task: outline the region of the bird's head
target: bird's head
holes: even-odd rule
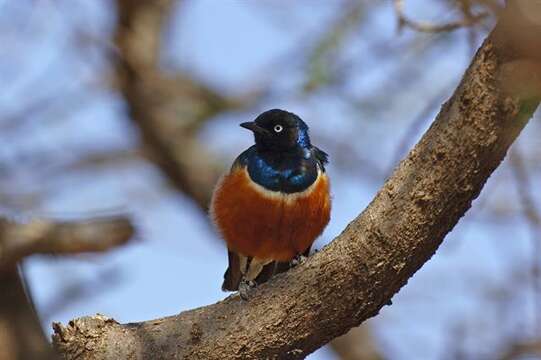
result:
[[[254,121],[250,122],[241,123],[240,126],[250,130],[254,133],[256,146],[261,150],[268,151],[286,151],[298,148],[309,149],[311,145],[308,133],[308,127],[302,119],[293,113],[278,109],[273,109],[262,113]]]

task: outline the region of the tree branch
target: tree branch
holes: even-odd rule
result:
[[[144,322],[123,325],[102,316],[75,319],[67,326],[55,324],[54,345],[67,358],[89,359],[150,358],[223,359],[301,358],[370,317],[374,316],[424,263],[431,257],[447,234],[470,207],[490,175],[502,161],[508,149],[538,105],[538,100],[520,98],[501,89],[499,75],[503,65],[527,54],[515,52],[514,41],[500,23],[478,51],[457,90],[443,107],[432,126],[396,170],[370,204],[334,241],[303,264],[259,287],[248,303],[235,295],[213,305],[183,312],[178,315]],[[534,24],[525,30],[541,34],[540,24]],[[541,36],[536,36],[532,49],[541,48]]]
[[[90,252],[101,252],[125,243],[133,236],[134,228],[126,217],[105,217],[81,221],[72,221],[56,222],[48,220],[37,220],[24,224],[15,223],[0,219],[0,270],[9,269],[24,257],[34,254],[70,254]]]

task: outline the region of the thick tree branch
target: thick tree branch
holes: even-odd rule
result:
[[[133,236],[134,228],[126,217],[105,217],[81,221],[70,221],[58,222],[47,220],[37,220],[24,224],[9,222],[0,218],[0,269],[11,269],[21,258],[34,254],[72,254],[90,252],[101,252],[125,243]]]
[[[537,107],[538,101],[533,98],[524,99],[501,89],[500,74],[504,65],[531,55],[534,62],[541,60],[534,54],[517,52],[515,44],[517,40],[501,29],[505,23],[500,23],[478,51],[457,90],[442,108],[435,122],[386,183],[368,207],[333,242],[302,265],[276,277],[259,288],[249,302],[242,301],[235,295],[213,305],[187,311],[175,316],[139,323],[123,325],[105,317],[87,317],[71,321],[68,326],[55,325],[54,345],[68,358],[88,359],[151,358],[225,359],[301,358],[370,317],[374,316],[423,264],[429,260],[447,234],[470,207],[488,178],[501,162],[510,146]],[[531,44],[533,50],[541,48],[541,36],[537,36]],[[541,34],[540,24],[533,24],[526,30]]]

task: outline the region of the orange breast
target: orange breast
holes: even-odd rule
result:
[[[326,174],[321,173],[316,181],[305,192],[289,194],[270,191],[252,182],[245,168],[236,168],[221,179],[215,190],[211,204],[211,215],[215,224],[226,242],[229,249],[240,254],[261,259],[272,260],[289,261],[296,255],[305,251],[321,233],[329,221],[331,207],[329,193],[329,182]]]

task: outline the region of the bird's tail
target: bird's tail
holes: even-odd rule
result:
[[[228,251],[228,255],[229,265],[224,275],[224,280],[222,286],[222,291],[234,291],[238,290],[239,285],[242,278],[242,274],[240,270],[240,260],[237,254],[231,251]]]

